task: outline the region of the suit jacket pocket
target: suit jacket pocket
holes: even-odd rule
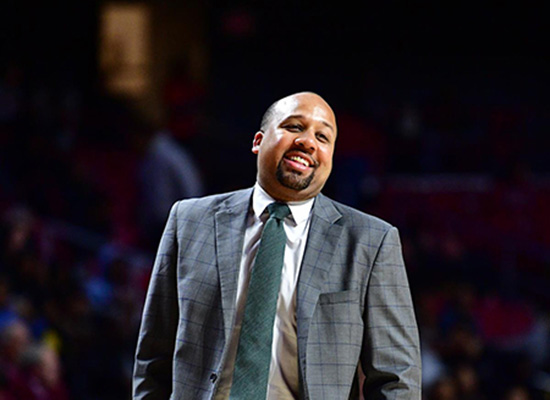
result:
[[[349,398],[349,393],[357,368],[363,337],[363,326],[360,309],[360,292],[356,290],[320,293],[310,324],[306,350],[306,381],[311,399],[323,398],[338,399]]]
[[[349,290],[347,291],[332,292],[324,293],[320,293],[318,303],[320,305],[330,304],[345,303],[359,303],[359,290]]]
[[[356,340],[360,340],[362,329],[362,318],[360,306],[360,296],[359,291],[355,290],[325,293],[320,294],[310,325],[318,325],[323,328],[324,333],[334,339],[343,334],[347,341],[351,336]]]

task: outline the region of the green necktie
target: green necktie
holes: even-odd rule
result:
[[[271,203],[268,207],[269,218],[265,224],[262,234],[259,248],[255,260],[249,284],[236,359],[230,396],[230,400],[262,400],[266,397],[268,377],[270,367],[273,329],[282,271],[286,238],[283,223],[284,218],[290,214],[288,206],[282,203]]]

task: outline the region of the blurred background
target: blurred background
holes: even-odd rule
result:
[[[540,9],[519,5],[440,7],[392,1],[346,7],[345,3],[322,5],[314,2],[268,1],[95,1],[67,2],[3,1],[0,13],[0,399],[128,399],[140,315],[156,248],[170,205],[178,199],[248,187],[255,182],[255,158],[249,151],[263,112],[275,99],[304,89],[318,92],[335,108],[339,130],[334,170],[324,192],[334,199],[383,218],[399,228],[421,333],[425,400],[533,400],[550,398],[550,228],[550,178],[547,24]]]

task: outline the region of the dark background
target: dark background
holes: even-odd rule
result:
[[[6,1],[0,7],[0,209],[2,213],[0,283],[0,398],[129,399],[132,361],[146,285],[163,221],[149,219],[146,198],[154,179],[144,174],[156,132],[170,131],[174,148],[184,149],[200,172],[202,189],[194,194],[209,194],[251,186],[255,178],[255,159],[249,149],[263,112],[275,99],[302,90],[317,91],[335,108],[339,130],[334,172],[323,192],[333,198],[383,218],[399,228],[423,343],[425,399],[544,399],[550,392],[548,304],[550,245],[548,202],[550,191],[547,25],[542,8],[533,4],[470,4],[435,6],[429,3],[381,2],[350,6],[343,2],[325,5],[314,2],[132,2],[126,3],[90,1],[40,4]],[[107,4],[146,4],[152,23],[148,89],[138,98],[110,92],[100,65],[102,8]],[[54,353],[47,361],[32,356],[33,345],[42,343]],[[59,378],[46,379],[44,369],[59,370]],[[42,397],[26,391],[30,388],[45,388]],[[185,194],[163,199],[172,202]]]

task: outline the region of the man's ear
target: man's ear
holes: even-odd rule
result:
[[[258,154],[259,150],[259,147],[262,141],[264,136],[264,132],[260,131],[258,131],[255,135],[253,140],[252,153],[257,154]]]

